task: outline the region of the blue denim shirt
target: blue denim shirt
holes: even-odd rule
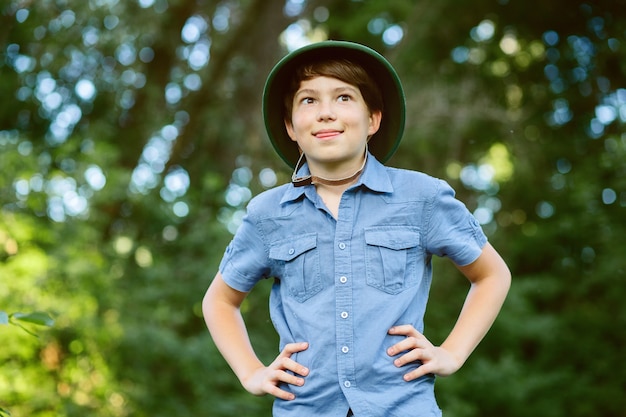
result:
[[[313,185],[298,187],[288,184],[267,191],[254,198],[249,204],[246,217],[227,249],[219,269],[227,284],[238,291],[249,292],[260,279],[275,278],[270,297],[270,313],[273,324],[280,337],[280,349],[290,342],[309,342],[309,348],[294,355],[293,359],[311,370],[303,386],[283,386],[297,397],[292,401],[274,400],[274,417],[305,417],[317,415],[328,417],[345,417],[350,407],[357,417],[441,416],[434,394],[434,376],[428,375],[412,382],[403,381],[403,375],[420,363],[397,368],[385,350],[405,337],[387,335],[388,329],[394,325],[411,324],[419,331],[423,331],[423,321],[432,275],[431,256],[446,256],[459,265],[466,265],[476,260],[487,240],[476,220],[461,202],[454,198],[454,191],[445,182],[417,172],[385,167],[370,154],[366,166],[357,183],[343,193],[336,220],[326,208]]]

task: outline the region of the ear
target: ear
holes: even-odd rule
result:
[[[297,142],[297,141],[293,127],[292,122],[288,120],[285,119],[284,121],[286,130],[288,134],[292,141]]]
[[[369,117],[369,123],[368,134],[370,137],[375,134],[378,130],[379,129],[382,118],[382,112],[379,110],[375,110],[377,111],[372,112]]]

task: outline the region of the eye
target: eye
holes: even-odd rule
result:
[[[302,104],[311,104],[315,102],[314,98],[310,97],[305,97],[300,100],[301,105]]]
[[[338,101],[346,102],[351,100],[353,98],[348,94],[342,94],[338,96]]]

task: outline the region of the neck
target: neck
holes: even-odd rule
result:
[[[310,175],[301,177],[297,177],[297,172],[304,163],[304,154],[301,155],[292,176],[292,183],[296,186],[302,186],[314,184],[320,184],[328,186],[339,186],[348,184],[354,182],[359,177],[363,170],[367,161],[367,147],[366,149],[362,164],[359,169],[352,174],[348,176],[340,178],[328,178],[320,176]]]

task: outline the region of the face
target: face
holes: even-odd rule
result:
[[[287,131],[291,139],[297,143],[305,155],[311,171],[314,175],[329,176],[336,174],[350,174],[360,168],[368,138],[378,130],[381,118],[381,112],[370,112],[358,88],[335,78],[325,77],[318,77],[308,80],[302,81],[293,98],[292,120],[285,122]]]

